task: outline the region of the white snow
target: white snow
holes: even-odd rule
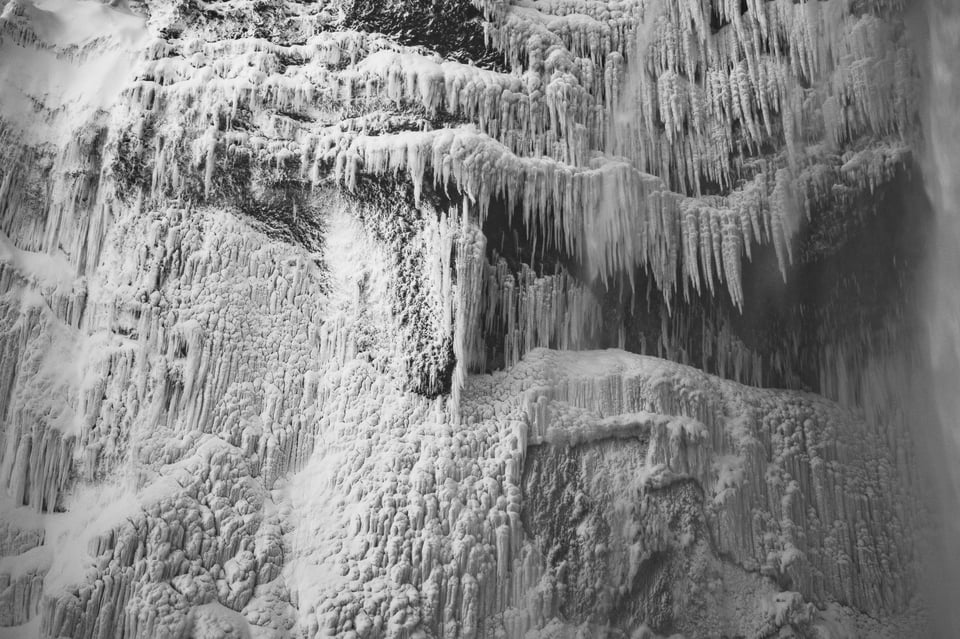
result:
[[[31,142],[59,144],[72,138],[74,130],[100,110],[114,106],[122,89],[132,78],[132,62],[149,37],[143,19],[122,8],[94,0],[18,0],[5,5],[2,19],[4,31],[14,24],[25,25],[20,39],[9,33],[0,38],[0,83],[4,88],[0,100],[0,111],[6,125],[18,125]],[[52,119],[34,108],[35,103],[56,114]],[[51,50],[34,46],[37,41],[54,44],[56,48]],[[43,121],[47,126],[38,126],[37,121]]]

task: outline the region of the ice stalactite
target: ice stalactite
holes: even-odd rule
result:
[[[736,301],[741,295],[737,264],[755,241],[773,243],[785,264],[798,227],[791,218],[795,206],[819,206],[802,188],[804,168],[825,160],[807,141],[821,134],[824,112],[835,142],[865,142],[896,148],[911,125],[909,53],[899,43],[893,54],[886,53],[892,29],[882,18],[853,11],[847,2],[835,0],[825,7],[764,2],[713,34],[705,8],[685,5],[657,14],[653,5],[629,4],[619,11],[538,3],[536,10],[501,4],[490,27],[511,36],[491,41],[526,70],[522,75],[476,69],[361,34],[315,37],[303,45],[188,43],[179,49],[158,47],[142,67],[130,98],[162,120],[175,112],[177,121],[155,126],[152,193],[182,189],[186,171],[201,171],[203,192],[209,197],[214,176],[239,161],[293,167],[316,181],[324,180],[329,168],[350,188],[359,171],[374,175],[406,173],[418,196],[425,179],[466,192],[482,214],[492,198],[502,197],[542,242],[570,250],[603,280],[645,266],[654,270],[666,296],[673,295],[677,269],[694,261],[692,255],[674,264],[672,240],[663,236],[685,218],[677,204],[719,188],[739,224],[722,223],[723,270],[731,272],[728,289]],[[427,117],[409,124],[430,130],[440,113],[475,123],[475,128],[452,128],[382,137],[376,118],[366,116],[338,124],[323,125],[329,105],[377,105],[385,101],[399,108],[424,108]],[[592,247],[576,247],[580,222],[572,209],[623,238],[624,244],[604,240]],[[654,23],[647,52],[640,56],[629,47],[642,20]],[[259,114],[265,136],[237,130],[233,124],[247,109]],[[786,146],[769,166],[758,168],[754,158],[763,144]],[[882,182],[902,158],[892,153],[892,165],[868,168],[867,183]],[[563,36],[572,29],[594,34],[585,39],[600,48],[588,53]],[[746,233],[745,216],[761,215],[773,232]],[[739,196],[759,179],[764,187],[757,202]],[[793,204],[779,196],[791,180],[802,202]],[[610,189],[616,181],[614,201],[598,202],[593,190]],[[172,159],[193,148],[194,169]],[[594,156],[610,152],[627,157],[629,164]],[[621,22],[623,34],[611,40],[603,34]],[[696,284],[703,274],[686,269],[682,277]],[[642,105],[626,119],[622,113],[628,102]],[[212,68],[203,65],[212,55],[224,61]],[[651,214],[665,219],[648,229]],[[622,132],[606,142],[611,126]]]
[[[796,380],[786,376],[795,362],[782,363],[773,370],[757,350],[751,348],[738,337],[729,319],[717,314],[710,314],[696,319],[683,310],[678,309],[669,315],[661,314],[659,320],[659,335],[655,341],[644,338],[636,348],[640,354],[659,357],[682,364],[693,366],[705,371],[715,372],[720,377],[751,386],[763,387],[775,384],[793,387],[799,386]],[[790,344],[797,340],[795,335],[781,335],[781,341]],[[691,337],[699,331],[699,344]]]
[[[511,368],[526,354],[536,348],[555,348],[563,350],[581,350],[596,341],[601,320],[599,304],[589,290],[579,284],[565,272],[539,277],[527,265],[522,265],[519,273],[514,277],[503,259],[498,259],[495,265],[485,264],[486,280],[481,288],[483,297],[484,333],[503,336],[504,367]]]
[[[767,4],[743,15],[716,34],[706,34],[708,19],[695,8],[672,10],[654,20],[650,66],[631,59],[629,25],[653,18],[653,6],[626,6],[614,16],[599,5],[540,4],[533,13],[500,6],[510,18],[491,22],[491,40],[528,69],[522,76],[479,70],[390,43],[386,38],[353,32],[308,37],[303,44],[283,45],[262,40],[206,42],[198,39],[152,44],[125,94],[130,113],[146,112],[137,125],[137,146],[118,145],[119,166],[148,173],[151,199],[191,191],[213,201],[236,186],[221,176],[252,164],[279,180],[307,176],[319,184],[327,177],[330,163],[350,187],[359,173],[406,173],[417,196],[430,176],[442,187],[452,184],[472,198],[480,217],[495,196],[517,209],[539,244],[561,247],[586,264],[586,278],[607,282],[646,266],[669,298],[678,290],[725,287],[737,307],[744,304],[740,262],[756,242],[773,242],[783,266],[789,261],[800,209],[809,210],[830,192],[806,188],[804,168],[790,189],[795,167],[825,159],[806,148],[806,160],[797,160],[799,135],[817,122],[795,91],[785,93],[789,78],[784,60],[768,59],[737,48],[729,36],[747,34],[761,44],[826,31],[821,7],[802,17],[797,8]],[[774,163],[721,198],[687,197],[673,190],[677,176],[705,175],[725,189],[733,187],[733,168],[750,175],[756,168],[742,158],[728,166],[723,154],[734,154],[738,117],[752,137],[784,135],[790,172]],[[841,3],[832,3],[843,27],[832,30],[830,39],[850,49],[832,63],[804,43],[807,60],[791,61],[793,72],[810,75],[864,60],[860,67],[889,63],[876,49],[885,28],[883,21],[845,12]],[[644,152],[603,140],[618,104],[613,98],[626,72],[628,89],[640,91],[644,108],[636,121],[650,140],[667,135],[671,144],[644,144]],[[903,158],[894,141],[881,164],[843,158],[845,172],[864,188],[884,181]],[[696,134],[727,149],[707,168],[676,168],[686,159],[649,156],[674,148],[685,149]],[[427,120],[364,116],[336,125],[328,105],[376,107],[386,102],[400,109],[424,107]],[[857,130],[836,95],[827,95],[823,106],[835,144],[854,138]],[[431,119],[443,114],[476,121],[477,130],[449,129],[388,137],[377,134],[396,126],[432,129]],[[856,91],[873,126],[893,118],[898,129],[910,111],[898,97],[896,119],[884,104],[868,103],[880,91]],[[691,64],[714,64],[710,47],[737,72],[705,74],[702,87],[690,82]],[[652,172],[643,174],[615,160],[590,158],[590,151],[609,147]],[[910,81],[908,60],[899,48],[893,63],[899,96]],[[701,42],[679,49],[678,19],[688,17]],[[518,38],[543,12],[563,17],[546,20],[533,39]],[[505,33],[527,53],[510,54]],[[843,40],[850,29],[856,31],[855,47]],[[772,99],[758,82],[777,87]],[[831,92],[849,82],[842,74]],[[746,29],[756,17],[760,31]]]
[[[470,219],[467,207],[464,203],[461,216],[456,259],[457,295],[454,352],[456,359],[456,367],[453,380],[453,402],[456,410],[459,409],[460,395],[468,374],[476,370],[485,368],[485,349],[480,325],[483,306],[483,279],[486,262],[485,256],[486,238]]]
[[[703,278],[712,286],[714,279],[729,280],[730,295],[741,304],[740,263],[743,247],[752,240],[758,212],[770,196],[750,206],[749,198],[758,192],[753,186],[734,197],[744,207],[736,209],[723,198],[713,199],[723,210],[708,206],[707,201],[684,197],[669,191],[657,177],[641,173],[622,162],[599,159],[589,168],[574,168],[548,160],[525,160],[507,151],[488,137],[469,129],[371,136],[336,134],[333,140],[317,143],[317,149],[342,149],[334,154],[325,151],[317,160],[334,163],[337,177],[349,190],[361,174],[394,175],[404,171],[416,183],[430,168],[440,189],[450,184],[476,202],[481,225],[494,198],[502,199],[510,210],[517,206],[525,227],[543,235],[539,239],[548,247],[568,252],[584,261],[588,281],[608,282],[622,274],[631,277],[637,267],[649,268],[668,299],[677,288],[677,271],[682,272],[684,287],[689,277],[699,288],[700,272],[693,276],[698,259]],[[779,247],[793,227],[765,221]],[[681,211],[699,208],[698,224],[691,225]]]
[[[644,42],[641,48],[603,51],[610,69],[626,82],[609,108],[605,124],[617,131],[607,148],[630,158],[638,169],[658,175],[667,184],[698,196],[705,181],[729,190],[736,185],[753,149],[768,139],[782,139],[788,151],[779,159],[795,173],[797,167],[815,161],[797,138],[819,130],[818,103],[826,104],[831,122],[840,116],[850,120],[831,128],[844,130],[844,140],[855,139],[868,131],[881,136],[897,130],[901,136],[912,129],[912,80],[909,48],[902,42],[889,54],[890,26],[872,13],[860,14],[845,2],[795,4],[767,2],[746,9],[720,9],[720,17],[730,24],[713,33],[708,7],[681,3],[661,12],[657,3],[630,3],[630,10],[644,13],[644,26],[633,35]],[[576,11],[591,12],[590,4],[538,3],[535,11],[502,3],[496,11],[486,6],[496,32],[511,33],[510,43],[525,54],[506,52],[509,60],[540,59],[551,43],[564,41],[560,18]],[[788,249],[796,230],[782,221],[791,207],[783,208],[781,198],[769,198],[763,208],[779,229],[770,237],[754,239],[774,242],[783,262],[789,261]],[[879,89],[866,74],[881,71],[891,84],[889,89]],[[839,116],[837,95],[854,103]],[[578,24],[603,33],[602,27],[585,19]],[[803,93],[797,86],[798,79],[815,85]],[[650,35],[646,19],[657,25]],[[625,66],[621,59],[625,53],[632,57]],[[703,70],[698,81],[694,69]],[[699,166],[688,163],[698,157]],[[885,102],[882,95],[896,96]]]

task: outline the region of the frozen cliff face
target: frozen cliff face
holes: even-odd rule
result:
[[[907,180],[916,117],[914,67],[897,2],[688,1],[258,2],[0,0],[0,637],[308,637],[381,638],[600,637],[923,637],[926,613],[918,594],[918,532],[923,522],[903,407],[911,256],[894,238],[921,221],[894,225],[903,203],[888,193]],[[823,294],[796,303],[777,296],[810,276]]]

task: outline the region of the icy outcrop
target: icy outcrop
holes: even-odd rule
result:
[[[646,634],[854,637],[920,634],[925,619],[916,595],[915,528],[920,520],[907,483],[912,462],[891,407],[860,415],[816,395],[748,387],[660,359],[589,347],[627,344],[627,320],[607,326],[611,298],[636,309],[660,299],[668,309],[725,291],[732,309],[749,305],[745,265],[770,246],[782,277],[802,258],[797,238],[819,210],[883,188],[910,159],[913,69],[896,2],[688,2],[527,0],[468,3],[504,63],[483,68],[365,30],[349,2],[267,4],[247,2],[0,0],[0,587],[0,636],[85,637],[550,637]],[[756,353],[719,327],[707,353],[729,377],[762,383]],[[680,310],[654,318],[665,327],[648,352],[684,360],[670,330],[684,318]],[[837,364],[825,362],[822,378],[846,389]]]
[[[815,605],[838,600],[883,615],[910,607],[912,550],[902,545],[912,524],[891,451],[848,412],[816,396],[757,390],[712,378],[685,367],[616,351],[569,354],[538,350],[507,373],[470,378],[460,400],[466,423],[453,424],[437,404],[379,389],[377,403],[357,405],[348,392],[330,420],[350,443],[319,454],[292,482],[298,514],[293,555],[326,549],[328,571],[296,561],[297,579],[317,604],[306,622],[318,632],[339,635],[360,624],[390,634],[422,628],[431,636],[523,636],[530,629],[545,631],[558,620],[591,634],[608,625],[628,630],[647,620],[659,628],[681,627],[688,636],[707,636],[716,631],[760,637],[788,623],[808,631],[820,622]],[[660,595],[646,596],[630,583],[658,573],[643,557],[671,552],[665,585],[668,601],[652,609]],[[337,381],[350,389],[363,384],[372,371],[355,368]],[[732,614],[724,587],[744,598],[742,615]],[[307,486],[329,486],[333,494],[308,493]],[[893,624],[884,632],[909,633],[913,627]],[[340,511],[330,506],[341,499],[358,505]],[[851,454],[869,448],[877,458]],[[787,584],[790,598],[777,594]],[[781,609],[773,601],[793,601]]]
[[[657,361],[611,355],[581,355],[556,363],[551,355],[547,369],[563,371],[544,392],[530,398],[531,443],[544,443],[549,451],[572,447],[582,451],[584,469],[613,455],[637,467],[624,475],[633,487],[612,485],[594,498],[616,502],[617,496],[691,479],[702,489],[705,523],[714,551],[737,564],[777,578],[815,601],[826,601],[843,590],[843,598],[865,609],[888,610],[904,606],[910,600],[909,588],[896,592],[904,582],[882,572],[910,565],[899,546],[911,524],[901,501],[895,459],[866,425],[814,396],[757,390],[692,375],[690,371],[662,365]],[[612,439],[637,439],[646,456],[631,452],[622,444],[603,447]],[[864,522],[880,513],[885,525],[879,536]],[[584,478],[617,476],[613,473],[582,470]],[[543,473],[554,473],[557,467],[579,463],[566,461],[562,464],[545,464]],[[625,557],[611,557],[610,567],[624,565]],[[610,503],[615,510],[628,507],[621,503]],[[542,488],[530,494],[547,494]]]

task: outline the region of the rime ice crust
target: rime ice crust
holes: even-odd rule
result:
[[[690,636],[705,636],[723,627],[727,635],[764,636],[779,624],[767,604],[754,604],[747,619],[730,619],[720,584],[735,568],[749,574],[757,597],[788,601],[768,589],[772,581],[791,593],[794,623],[802,634],[817,626],[817,614],[800,603],[842,599],[862,610],[902,610],[910,606],[911,588],[902,581],[911,572],[912,552],[901,544],[911,526],[893,455],[864,424],[835,405],[809,394],[763,391],[726,382],[663,361],[615,352],[566,354],[536,351],[529,363],[548,371],[546,386],[526,392],[529,456],[525,464],[524,488],[529,530],[537,530],[543,550],[577,587],[567,586],[572,607],[587,619],[600,606],[637,624],[671,612],[671,606],[691,607],[674,626],[661,620],[657,627],[678,627]],[[883,514],[872,532],[868,512]],[[856,498],[848,503],[847,495],[875,495],[877,499]]]
[[[911,63],[888,16],[894,2],[863,13],[850,2],[723,4],[716,34],[700,3],[481,2],[488,41],[505,54],[507,69],[479,69],[376,34],[337,29],[342,3],[289,4],[269,12],[259,3],[147,2],[128,8],[91,2],[10,0],[0,4],[0,317],[0,490],[0,636],[87,637],[554,637],[681,632],[690,637],[719,635],[904,636],[923,622],[914,603],[913,511],[898,479],[906,464],[867,424],[820,397],[747,388],[674,364],[615,351],[568,354],[541,348],[586,349],[596,337],[601,311],[590,287],[648,267],[664,297],[724,288],[742,306],[741,259],[760,243],[773,245],[784,270],[805,211],[844,188],[873,190],[907,160]],[[581,268],[547,273],[490,256],[482,222],[499,199],[510,204],[535,243],[569,255]],[[627,65],[638,22],[654,20],[642,69]],[[487,375],[485,335],[501,335],[504,372]],[[365,193],[371,180],[409,183],[409,197]],[[627,122],[628,133],[614,141],[610,126]]]

